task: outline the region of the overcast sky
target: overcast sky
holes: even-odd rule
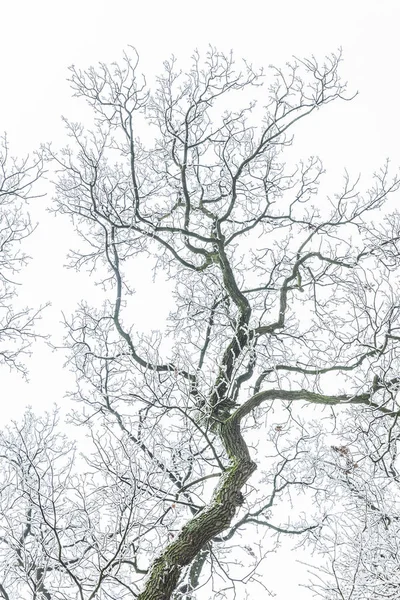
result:
[[[298,135],[298,151],[306,158],[310,155],[320,155],[337,192],[345,166],[354,175],[361,171],[366,188],[370,175],[390,156],[394,167],[400,166],[399,143],[400,124],[399,101],[399,44],[400,2],[396,0],[320,0],[248,1],[204,0],[193,2],[179,0],[138,2],[134,0],[71,0],[64,2],[45,0],[1,0],[1,22],[0,49],[0,130],[7,130],[15,154],[21,155],[52,139],[57,146],[64,144],[61,114],[77,121],[84,116],[82,105],[72,99],[67,80],[69,64],[86,67],[97,62],[119,60],[124,49],[130,44],[136,46],[141,58],[141,70],[151,75],[161,70],[162,61],[174,54],[185,63],[195,48],[204,49],[210,43],[223,51],[233,50],[238,58],[246,58],[257,66],[282,65],[293,56],[306,57],[314,54],[318,59],[342,46],[344,59],[342,71],[351,92],[360,92],[352,103],[336,103],[302,123]],[[32,242],[33,260],[26,274],[23,300],[25,304],[36,304],[52,299],[53,305],[50,322],[55,325],[60,319],[61,308],[69,312],[82,291],[65,294],[74,280],[72,275],[61,270],[65,245],[55,246],[56,236],[47,217]],[[54,402],[61,403],[69,377],[60,368],[60,359],[45,350],[30,361],[31,381],[29,386],[16,377],[2,373],[2,422],[20,414],[26,404],[31,404],[38,410]],[[160,307],[149,307],[147,320],[157,326],[153,311]],[[36,218],[50,201],[51,192],[34,214]],[[309,592],[297,598],[310,598]]]

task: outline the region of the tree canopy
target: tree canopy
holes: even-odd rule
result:
[[[55,175],[52,211],[70,218],[77,232],[68,258],[70,267],[87,273],[100,284],[98,296],[84,299],[64,325],[68,363],[77,376],[70,421],[87,432],[87,444],[78,447],[63,435],[56,413],[40,417],[28,410],[22,423],[14,423],[0,435],[0,563],[0,594],[5,599],[81,600],[134,598],[149,600],[254,597],[268,589],[268,555],[285,535],[293,537],[319,556],[311,589],[325,599],[397,598],[398,478],[397,464],[400,319],[398,297],[400,218],[391,201],[400,184],[387,163],[374,172],[367,190],[347,172],[342,187],[327,197],[320,192],[325,168],[315,155],[294,165],[283,162],[299,120],[307,119],[312,128],[312,113],[332,102],[352,99],[339,75],[340,53],[318,62],[313,56],[265,72],[211,48],[204,58],[195,51],[190,68],[182,72],[173,57],[151,87],[139,73],[137,51],[130,49],[119,64],[69,70],[73,94],[89,104],[94,118],[90,127],[65,120],[69,143],[63,150],[46,144],[33,162],[14,163],[8,176],[6,144],[0,190],[1,213],[0,280],[3,315],[0,333],[3,362],[22,369],[16,357],[32,339],[35,312],[13,313],[8,273],[24,262],[17,245],[31,228],[19,205],[31,194],[30,187],[43,173],[43,160]],[[172,307],[163,331],[143,331],[141,313],[135,309],[135,288],[140,288],[143,258],[152,274],[160,308],[167,301]]]

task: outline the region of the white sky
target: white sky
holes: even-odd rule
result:
[[[82,115],[82,105],[72,98],[66,79],[68,66],[73,63],[84,68],[99,61],[119,60],[123,49],[132,43],[140,53],[142,72],[153,74],[161,69],[162,61],[173,53],[185,62],[195,48],[204,49],[209,42],[225,52],[233,49],[238,59],[242,57],[260,66],[282,65],[294,55],[322,57],[342,46],[344,54],[343,77],[348,80],[350,91],[360,91],[358,96],[352,103],[335,103],[303,123],[299,129],[297,149],[305,158],[313,154],[320,155],[332,181],[339,190],[344,166],[353,174],[363,173],[366,187],[373,171],[381,165],[386,157],[391,157],[394,167],[400,164],[399,148],[400,116],[399,36],[400,4],[399,0],[315,0],[253,1],[202,0],[197,2],[178,0],[145,2],[134,0],[70,0],[64,3],[47,0],[0,0],[1,27],[0,42],[0,131],[7,130],[15,154],[21,155],[50,140],[57,146],[64,143],[61,114],[78,121]],[[71,313],[75,302],[83,296],[84,280],[73,289],[76,276],[60,270],[68,242],[65,235],[61,247],[55,243],[65,222],[49,220],[47,216],[32,241],[33,262],[27,271],[21,296],[24,304],[35,304],[51,299],[54,304],[44,325],[57,327],[61,309]],[[2,370],[1,409],[0,425],[20,413],[28,403],[39,411],[55,402],[61,403],[69,377],[61,368],[60,359],[44,350],[30,361],[31,381],[29,385]],[[283,587],[277,600],[289,597],[291,578],[285,569],[283,577],[290,587]],[[39,218],[52,192],[35,210],[34,218]],[[148,312],[149,324],[154,312],[160,312],[160,308],[154,305]],[[310,592],[296,592],[297,599],[310,598]],[[268,561],[264,566],[268,570],[272,564]]]

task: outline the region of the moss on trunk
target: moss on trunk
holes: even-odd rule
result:
[[[256,469],[256,464],[251,460],[247,446],[241,434],[240,427],[240,419],[245,415],[236,411],[221,427],[221,437],[231,462],[230,466],[222,475],[215,490],[209,506],[204,509],[184,526],[176,539],[163,550],[160,556],[155,559],[152,565],[143,590],[138,596],[138,600],[169,600],[178,584],[183,568],[191,563],[205,545],[222,532],[230,525],[237,509],[243,502],[242,488]]]

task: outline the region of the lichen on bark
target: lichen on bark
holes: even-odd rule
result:
[[[222,532],[229,526],[238,508],[243,502],[242,489],[256,469],[256,464],[252,461],[245,441],[240,430],[240,421],[247,413],[243,408],[237,411],[220,427],[220,436],[228,455],[231,459],[229,466],[221,476],[215,489],[209,505],[189,521],[182,529],[175,540],[167,546],[153,563],[142,592],[138,595],[138,600],[169,600],[178,584],[183,568],[191,563],[205,545]]]

